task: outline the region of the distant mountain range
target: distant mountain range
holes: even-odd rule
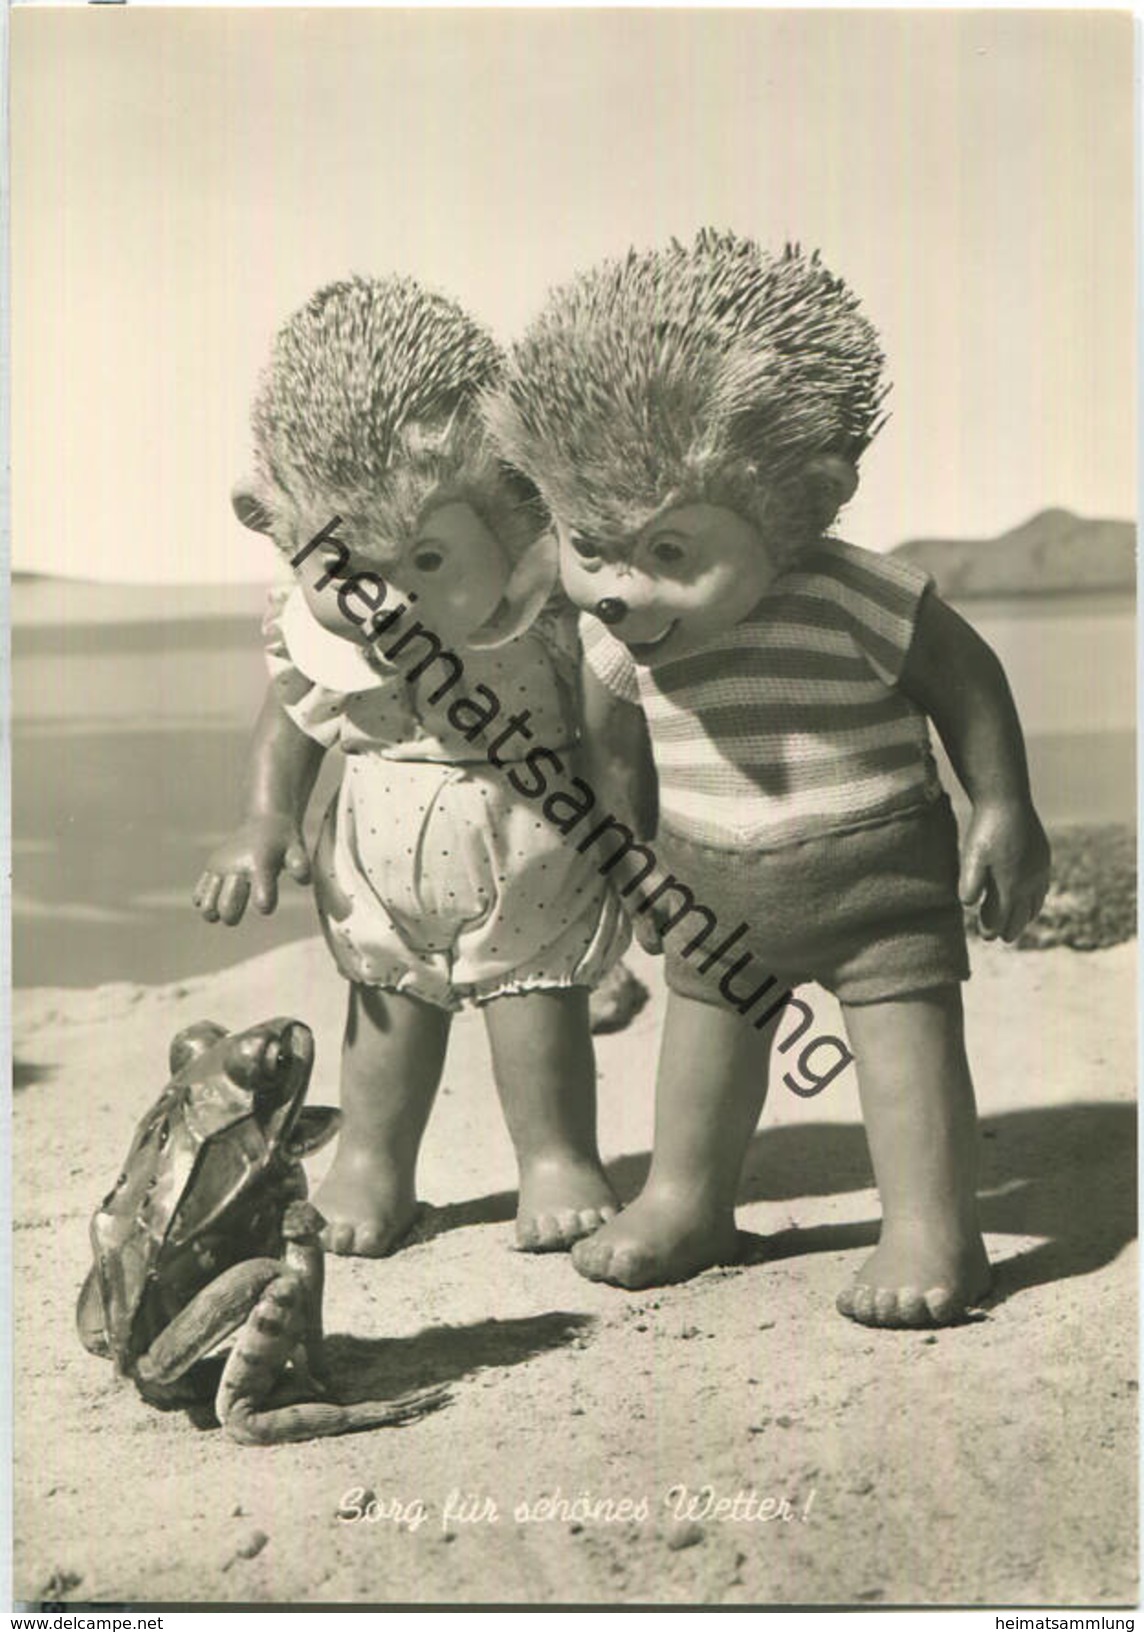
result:
[[[914,562],[932,574],[941,592],[952,599],[1007,596],[1027,596],[1102,591],[1134,591],[1136,580],[1136,529],[1132,523],[1108,520],[1085,520],[1064,509],[1049,509],[993,540],[921,539],[900,544],[892,553]]]
[[[239,584],[164,585],[97,582],[16,570],[11,575],[10,616],[14,631],[37,626],[57,626],[125,624],[163,624],[208,618],[224,620],[244,619],[256,631],[266,592],[265,583]]]
[[[1041,596],[1091,592],[1132,592],[1135,587],[1136,530],[1132,522],[1082,519],[1063,509],[1049,509],[993,540],[919,539],[903,543],[892,553],[921,565],[933,575],[941,591],[952,599]],[[144,585],[100,583],[17,570],[11,574],[11,618],[14,626],[164,622],[218,618],[257,623],[265,598],[264,584]]]

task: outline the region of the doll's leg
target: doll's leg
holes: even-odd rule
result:
[[[977,1128],[973,1086],[966,1056],[960,987],[947,985],[910,996],[872,1004],[843,1006],[856,1061],[865,1125],[884,1213],[879,1246],[838,1300],[839,1311],[865,1324],[890,1327],[947,1324],[960,1318],[988,1290],[990,1271],[978,1222],[976,1196]]]
[[[341,1254],[380,1256],[394,1249],[416,1216],[415,1171],[419,1148],[442,1072],[450,1024],[448,1012],[403,994],[351,984],[342,1058],[341,1100],[343,1120],[334,1162],[314,1200],[328,1223],[322,1239],[328,1250]]]
[[[515,1234],[519,1248],[529,1251],[563,1250],[616,1215],[619,1203],[601,1167],[596,1134],[596,1072],[589,1026],[587,989],[576,987],[499,996],[484,1005],[497,1085],[519,1168],[519,1200]]]
[[[651,1166],[643,1192],[621,1215],[574,1250],[574,1266],[589,1279],[605,1280],[633,1289],[683,1280],[735,1255],[737,1243],[734,1206],[743,1161],[765,1099],[774,1022],[760,1033],[732,1008],[712,1005],[670,991],[657,1078],[654,1146]]]

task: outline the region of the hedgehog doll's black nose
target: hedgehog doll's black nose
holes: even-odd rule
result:
[[[614,625],[620,623],[627,614],[628,609],[626,603],[618,597],[606,597],[597,602],[595,609],[595,615],[607,625]]]

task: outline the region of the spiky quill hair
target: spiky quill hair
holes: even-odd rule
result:
[[[703,500],[728,506],[757,524],[780,553],[793,553],[832,520],[803,477],[810,459],[833,454],[855,464],[882,423],[882,355],[875,332],[844,283],[796,245],[770,255],[750,239],[704,230],[689,247],[673,241],[665,248],[604,263],[550,294],[546,307],[513,349],[505,376],[482,395],[486,422],[503,456],[535,482],[555,518],[590,538],[629,539],[657,513],[679,503]]]
[[[413,535],[427,504],[460,498],[472,503],[514,559],[520,556],[545,523],[533,489],[502,462],[491,445],[477,409],[478,393],[498,379],[505,357],[490,335],[454,302],[403,276],[376,279],[355,277],[320,288],[278,331],[251,410],[257,495],[272,521],[274,541],[288,554],[296,547],[297,530],[342,515],[346,534],[382,563],[393,560]]]

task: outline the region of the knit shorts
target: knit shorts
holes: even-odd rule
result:
[[[667,985],[675,992],[714,1005],[732,1003],[745,1013],[751,992],[771,980],[750,1008],[757,1017],[786,990],[815,980],[847,1004],[873,1003],[967,979],[969,967],[962,911],[957,895],[959,863],[956,823],[947,796],[891,818],[768,851],[712,847],[660,829],[654,848],[661,863],[717,920],[695,945],[706,924],[695,909],[664,934]],[[681,904],[678,892],[662,896],[661,910],[669,914]]]
[[[509,994],[597,984],[626,948],[630,928],[615,893],[588,856],[582,856],[490,765],[459,766],[425,761],[397,761],[369,752],[347,756],[341,786],[327,814],[313,861],[315,894],[327,943],[343,976],[356,983],[401,992],[452,1012],[466,1001],[481,1003]]]

